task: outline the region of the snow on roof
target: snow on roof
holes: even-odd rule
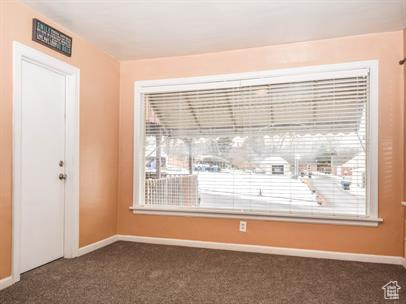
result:
[[[145,150],[146,150],[145,153],[146,157],[156,157],[156,151],[157,150],[153,149],[146,147]],[[167,154],[163,151],[161,151],[161,157],[167,157]]]
[[[351,159],[342,165],[342,167],[351,168],[365,168],[366,161],[366,157],[365,152],[360,152]]]
[[[281,157],[275,156],[271,156],[273,157],[268,157],[264,159],[260,159],[253,161],[253,162],[257,164],[274,165],[287,165],[289,164],[286,160]]]
[[[224,162],[228,163],[230,162],[226,159],[215,155],[198,155],[194,158],[197,160],[205,161],[209,161]]]

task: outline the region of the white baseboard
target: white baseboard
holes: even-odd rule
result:
[[[0,290],[4,289],[14,284],[14,281],[12,276],[7,277],[2,279],[0,279]]]
[[[118,235],[117,238],[120,241],[126,241],[143,243],[180,246],[212,249],[237,251],[257,253],[281,255],[314,258],[330,259],[348,261],[390,264],[403,265],[405,260],[403,257],[397,256],[388,256],[367,254],[349,253],[330,251],[277,247],[242,244],[226,243],[188,240],[140,236],[122,235]]]
[[[113,236],[88,245],[80,248],[78,250],[78,256],[81,256],[111,244],[117,241],[118,240],[118,236],[117,235],[113,235]]]
[[[78,250],[78,257],[116,242],[123,241],[163,245],[167,245],[223,250],[270,254],[292,256],[314,258],[328,259],[363,262],[388,264],[403,265],[406,269],[406,262],[405,258],[398,256],[388,256],[367,254],[349,253],[330,251],[278,247],[255,245],[228,243],[201,241],[177,239],[153,237],[126,235],[115,235],[83,247]],[[0,279],[0,290],[4,289],[14,284],[18,279],[14,280],[12,276]]]

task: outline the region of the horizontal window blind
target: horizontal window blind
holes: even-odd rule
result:
[[[271,81],[248,85],[207,87],[200,89],[175,90],[143,94],[144,112],[144,124],[145,196],[142,205],[184,209],[211,210],[232,210],[239,213],[250,212],[271,212],[363,216],[367,214],[367,200],[368,176],[367,172],[369,72],[351,74],[349,70],[343,75],[325,77],[305,77],[279,82]]]

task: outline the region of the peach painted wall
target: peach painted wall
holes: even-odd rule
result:
[[[26,6],[12,1],[0,1],[0,133],[0,279],[10,275],[11,269],[11,252],[12,156],[12,41],[15,40],[69,63],[79,68],[81,73],[80,113],[80,247],[108,237],[116,233],[116,224],[117,216],[116,211],[117,185],[119,84],[119,64],[116,60],[74,34],[62,28],[66,32],[73,37],[73,56],[69,58],[31,41],[32,18],[37,17],[60,29],[61,27],[41,16]]]
[[[134,235],[238,243],[325,250],[398,256],[403,254],[402,210],[400,204],[403,193],[403,71],[397,62],[403,54],[403,32],[394,32],[347,37],[342,38],[232,51],[188,56],[120,62],[120,96],[118,220],[118,233]],[[337,63],[371,59],[378,59],[380,63],[380,75],[379,95],[380,99],[379,174],[379,214],[385,221],[377,228],[353,226],[312,224],[249,220],[247,233],[238,233],[238,219],[224,219],[146,215],[134,215],[128,208],[132,204],[133,130],[133,85],[135,80],[144,80],[230,73]]]

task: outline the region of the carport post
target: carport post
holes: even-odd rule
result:
[[[162,136],[159,130],[159,134],[156,135],[156,177],[157,179],[161,178],[161,144]]]
[[[188,145],[188,152],[189,150],[188,160],[189,174],[192,175],[193,173],[193,166],[192,149],[192,139],[188,139],[187,141]]]

